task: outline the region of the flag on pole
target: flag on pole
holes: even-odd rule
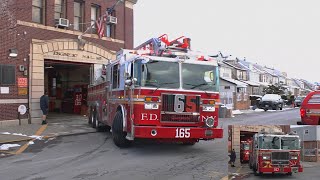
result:
[[[97,31],[99,38],[100,38],[104,37],[105,33],[106,23],[107,19],[107,15],[104,15],[102,16],[96,21]]]

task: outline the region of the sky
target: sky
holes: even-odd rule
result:
[[[311,82],[320,82],[320,75],[318,75],[320,64],[319,54],[320,50],[320,1],[316,0],[309,0],[305,1],[299,0],[138,0],[138,2],[134,7],[134,45],[136,46],[144,42],[153,37],[157,37],[163,34],[168,34],[170,40],[182,35],[191,38],[191,46],[192,50],[197,50],[211,54],[215,54],[220,51],[225,55],[232,55],[233,58],[237,57],[241,59],[245,57],[247,61],[275,68],[287,73],[289,78],[294,78],[305,79]]]

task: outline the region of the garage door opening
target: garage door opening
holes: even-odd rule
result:
[[[47,90],[49,98],[49,112],[56,114],[67,114],[86,115],[87,111],[87,88],[90,82],[90,76],[91,64],[81,63],[72,63],[72,62],[45,60],[44,78],[44,82],[45,90]]]

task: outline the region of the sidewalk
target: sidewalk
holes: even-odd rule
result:
[[[88,125],[87,121],[87,117],[76,115],[57,114],[53,114],[53,117],[47,119],[48,125],[34,124],[29,124],[18,126],[14,126],[4,127],[0,128],[0,144],[12,143],[37,139],[43,139],[52,137],[81,134],[96,132],[96,130]]]
[[[232,112],[233,116],[236,115],[245,114],[256,113],[260,113],[265,111],[262,109],[256,108],[258,109],[252,110],[254,109],[240,110],[233,110]],[[268,110],[268,112],[271,112],[284,111],[296,109],[290,106],[286,106],[282,109],[284,110]]]

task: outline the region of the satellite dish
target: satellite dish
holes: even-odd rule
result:
[[[25,105],[20,105],[18,108],[18,112],[22,115],[24,115],[26,113],[27,109]]]

